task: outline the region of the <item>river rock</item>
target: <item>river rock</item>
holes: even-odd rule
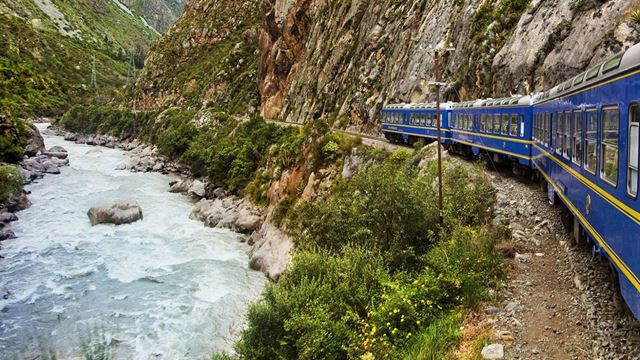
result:
[[[22,163],[23,168],[33,173],[44,173],[46,169],[44,165],[37,160],[39,159],[33,158],[27,158],[29,159],[25,159]]]
[[[49,160],[45,160],[42,164],[45,168],[45,172],[49,174],[60,174],[60,170],[56,163],[53,161]]]
[[[16,237],[15,233],[11,230],[6,228],[1,230],[0,231],[0,241],[8,240],[11,239],[15,239]]]
[[[18,197],[9,201],[6,206],[7,210],[14,213],[28,208],[31,204],[26,194],[23,193]]]
[[[188,194],[191,196],[199,198],[203,198],[205,195],[205,185],[202,181],[196,180],[191,184],[191,185],[188,190]]]
[[[217,187],[213,192],[213,196],[216,198],[224,198],[226,197],[226,193],[224,189],[220,187]]]
[[[64,140],[69,141],[73,141],[74,143],[77,139],[77,135],[74,133],[68,132],[64,134]]]
[[[141,207],[134,201],[125,201],[112,204],[92,207],[87,213],[93,227],[94,225],[107,223],[118,225],[131,223],[143,219],[143,215]]]
[[[67,152],[53,152],[50,150],[43,152],[43,154],[49,157],[54,157],[60,159],[67,159],[68,155]]]
[[[61,146],[57,146],[57,145],[52,147],[47,150],[49,152],[62,152],[67,153],[68,151],[64,148]]]
[[[490,360],[494,360],[503,359],[504,357],[504,348],[502,344],[491,344],[484,347],[481,352],[483,359]]]
[[[169,191],[173,193],[186,193],[189,189],[191,186],[191,182],[192,181],[187,178],[185,178],[180,180],[172,185],[171,186]]]
[[[3,212],[5,213],[0,213],[0,222],[5,223],[13,222],[18,220],[18,218],[15,214],[8,212]]]
[[[245,205],[240,208],[235,224],[234,228],[238,231],[243,232],[252,232],[260,228],[260,226],[263,218],[254,211]]]
[[[214,200],[209,200],[203,199],[194,206],[189,218],[204,222],[205,225],[209,227],[216,227],[221,220],[222,220],[225,213],[225,208],[223,204],[222,200],[218,199]]]

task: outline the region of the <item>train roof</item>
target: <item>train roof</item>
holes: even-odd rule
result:
[[[391,104],[383,106],[383,110],[427,110],[436,109],[436,102],[430,103],[409,103]],[[444,110],[449,109],[454,103],[448,102],[444,102],[440,104],[440,108]]]
[[[640,66],[640,43],[639,43],[605,61],[554,87],[537,98],[535,102],[541,102],[584,88],[608,78],[610,78],[627,71]]]
[[[534,98],[534,96],[516,96],[508,98],[488,99],[480,99],[472,101],[468,101],[454,104],[451,109],[477,108],[496,107],[504,107],[525,106],[529,106]]]

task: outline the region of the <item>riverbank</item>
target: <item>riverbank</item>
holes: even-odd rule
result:
[[[200,221],[206,226],[214,228],[225,228],[245,234],[241,241],[246,241],[250,247],[249,256],[249,263],[252,269],[261,271],[272,280],[278,279],[290,262],[293,240],[276,226],[271,223],[272,208],[255,206],[249,199],[227,194],[225,190],[204,178],[194,176],[188,166],[173,161],[167,157],[158,154],[158,148],[135,139],[121,140],[117,137],[99,134],[95,135],[80,134],[53,127],[52,131],[65,139],[74,143],[120,149],[128,152],[131,158],[116,165],[116,170],[128,170],[134,172],[157,172],[179,177],[170,183],[170,192],[183,194],[196,202],[189,217]]]
[[[67,152],[63,147],[57,146],[46,149],[43,138],[37,125],[29,125],[30,135],[27,141],[24,151],[24,159],[15,166],[18,171],[14,174],[15,180],[23,186],[28,185],[43,178],[46,175],[56,175],[60,174],[60,168],[69,165],[69,161]],[[17,213],[28,208],[31,204],[28,191],[21,190],[20,194],[11,198],[5,203],[0,206],[0,241],[8,240],[16,238],[15,232],[11,229],[11,224],[19,219]],[[44,124],[39,126],[44,128]]]

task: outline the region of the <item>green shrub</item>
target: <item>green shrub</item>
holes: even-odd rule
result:
[[[352,244],[379,249],[388,263],[396,269],[416,267],[419,254],[424,253],[433,242],[437,227],[437,209],[430,178],[419,176],[415,169],[409,169],[389,162],[382,165],[375,165],[357,173],[352,179],[339,181],[334,186],[331,196],[327,199],[320,199],[311,203],[304,203],[294,212],[296,216],[292,221],[301,229],[305,229],[305,234],[299,237],[297,241],[298,247],[317,246],[335,251],[348,244]]]
[[[30,132],[27,125],[24,121],[17,119],[11,119],[0,115],[0,162],[16,163],[22,160],[24,153],[24,147]]]
[[[355,244],[380,249],[391,268],[413,269],[421,265],[420,256],[425,253],[436,240],[440,230],[438,226],[437,191],[436,185],[437,171],[435,163],[430,165],[425,174],[421,174],[413,164],[415,160],[407,150],[399,150],[390,155],[384,163],[361,170],[351,179],[339,181],[334,185],[332,194],[326,199],[320,199],[311,203],[303,203],[291,214],[291,221],[301,234],[297,240],[298,246],[318,246],[335,251],[348,244]],[[470,171],[464,167],[445,164],[445,184],[444,203],[445,227],[442,231],[447,232],[459,225],[477,225],[488,221],[491,208],[495,201],[495,193],[488,179],[480,170]]]
[[[245,359],[347,359],[348,349],[355,340],[357,325],[360,319],[366,316],[365,309],[382,289],[382,285],[389,279],[381,257],[373,252],[357,248],[345,248],[342,254],[333,257],[327,251],[310,252],[304,251],[295,255],[290,270],[283,275],[277,283],[268,285],[260,301],[252,305],[247,313],[248,328],[244,331],[236,349],[239,355]]]
[[[19,168],[13,165],[8,164],[0,162],[0,204],[4,203],[20,195],[22,191],[22,189],[24,182],[24,178]]]

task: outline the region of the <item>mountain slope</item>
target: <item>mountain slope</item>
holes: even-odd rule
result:
[[[198,0],[188,2],[182,15],[170,29],[151,48],[149,56],[136,84],[136,94],[135,105],[136,109],[158,109],[170,106],[179,106],[197,108],[205,106],[220,108],[230,113],[245,113],[258,107],[258,95],[256,86],[258,57],[257,56],[257,28],[260,21],[259,0],[232,1],[228,0]]]
[[[48,0],[3,0],[0,6],[0,113],[13,116],[56,115],[64,111],[72,101],[78,101],[96,94],[90,89],[93,60],[95,55],[97,84],[99,95],[113,96],[111,92],[126,83],[131,51],[135,52],[137,64],[141,65],[148,45],[157,37],[157,33],[146,25],[140,17],[124,10],[113,0],[54,1]]]
[[[162,33],[167,30],[180,15],[187,0],[121,0],[126,6],[134,12],[141,15],[153,28]]]

